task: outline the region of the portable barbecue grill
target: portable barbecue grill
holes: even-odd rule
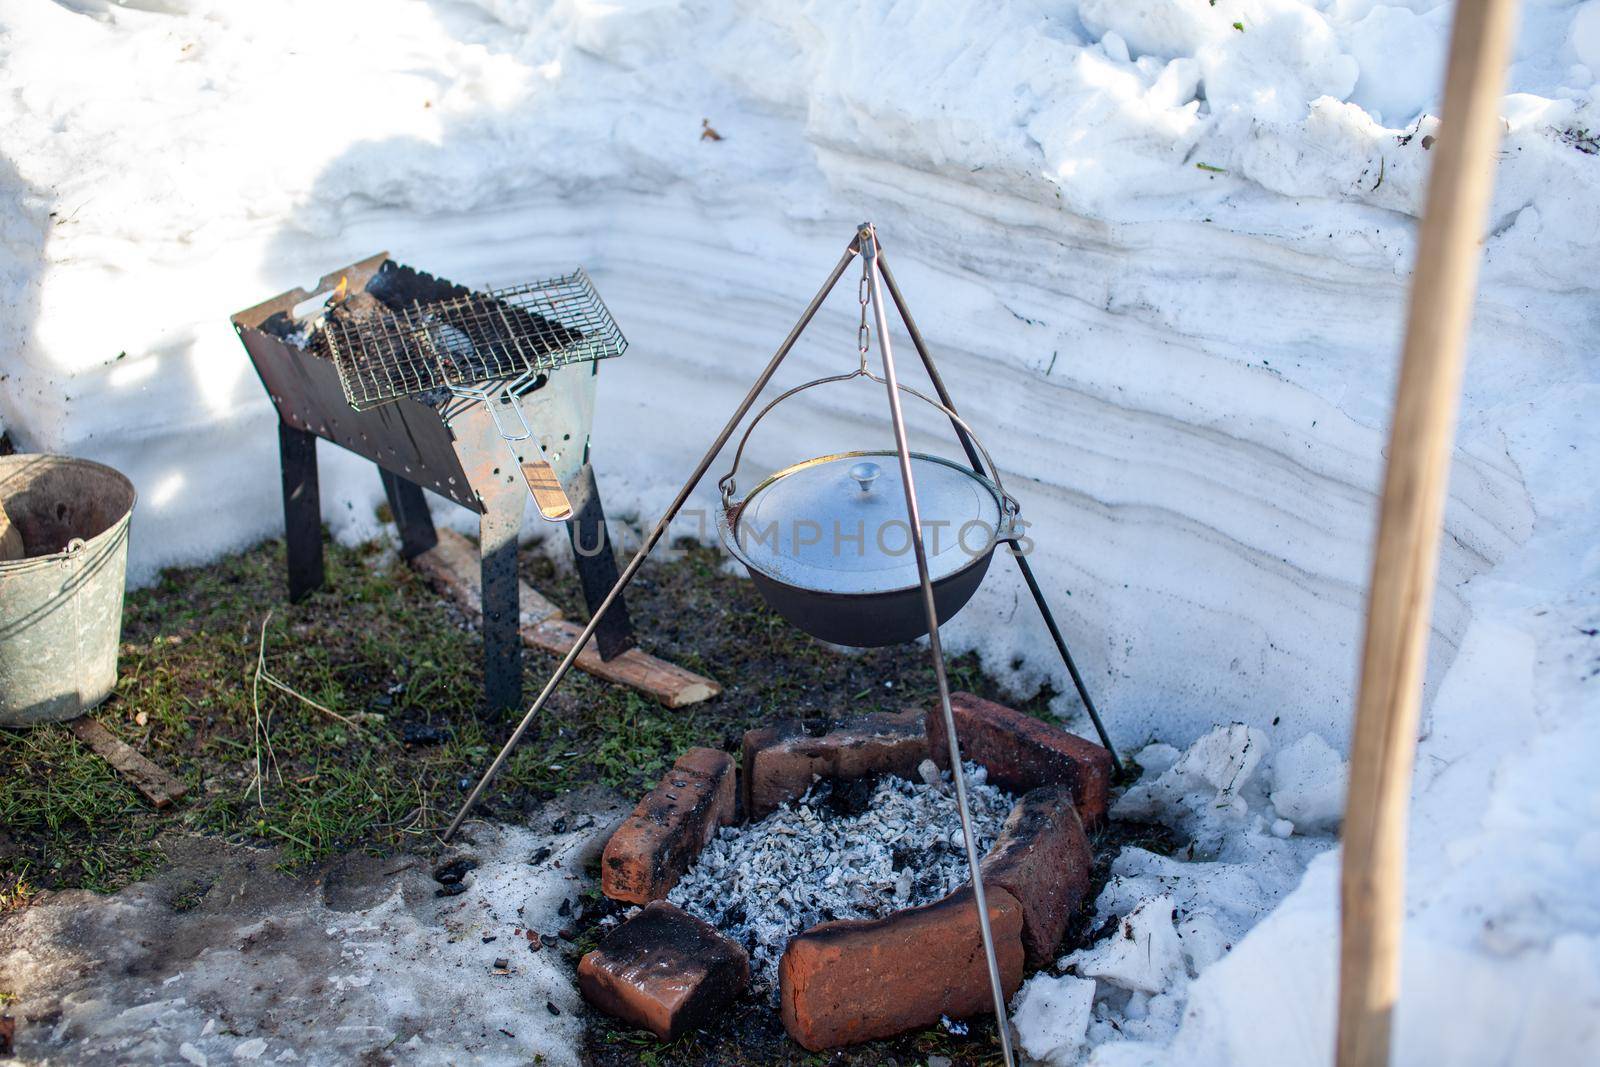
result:
[[[510,708],[521,701],[521,673],[516,542],[529,492],[546,520],[566,521],[585,595],[592,611],[618,578],[601,502],[588,456],[598,361],[622,354],[627,342],[584,271],[513,288],[480,293],[398,263],[382,253],[323,276],[314,293],[292,289],[231,318],[278,413],[290,594],[297,601],[324,581],[315,441],[325,439],[377,463],[407,559],[433,547],[438,541],[422,492],[423,488],[479,513],[486,699],[490,709]],[[633,645],[632,623],[613,607],[595,634],[601,658],[611,659]]]

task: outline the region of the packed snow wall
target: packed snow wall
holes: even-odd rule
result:
[[[281,528],[273,416],[226,316],[375,250],[468,284],[507,284],[585,263],[633,344],[628,356],[603,367],[594,456],[613,515],[638,523],[657,515],[863,220],[872,219],[949,385],[1024,503],[1041,576],[1120,743],[1189,743],[1219,723],[1247,722],[1281,750],[1311,731],[1344,748],[1381,457],[1437,105],[1448,5],[1274,0],[1085,0],[1079,3],[439,2],[251,5],[66,0],[1,4],[0,420],[20,448],[74,452],[117,465],[139,486],[131,568],[137,580],[269,537]],[[1600,201],[1594,72],[1600,71],[1600,3],[1527,5],[1513,67],[1442,551],[1419,791],[1417,966],[1470,974],[1488,1027],[1529,1002],[1532,974],[1558,974],[1580,1000],[1600,979],[1572,960],[1571,930],[1592,950],[1600,921],[1575,888],[1600,861],[1570,760],[1596,753],[1597,577],[1595,281]],[[1234,953],[1203,973],[1188,1045],[1239,1063],[1261,1038],[1259,1002],[1278,998],[1305,1048],[1326,1048],[1328,975],[1239,974],[1241,959],[1331,961],[1327,864]],[[1013,569],[998,565],[978,597],[946,630],[1020,688],[1068,686]],[[880,391],[841,386],[812,393],[758,431],[751,458],[762,466],[890,440]],[[323,447],[324,516],[341,537],[374,535],[379,485],[369,466]],[[856,306],[849,278],[785,369],[780,385],[853,365]],[[936,414],[913,413],[918,446],[953,448]],[[1521,888],[1474,866],[1534,871]],[[1503,1047],[1467,1034],[1463,1046],[1490,1056]],[[1497,922],[1491,944],[1461,916]],[[1516,967],[1475,969],[1497,952]]]
[[[1415,219],[1428,157],[1443,16],[1380,8],[1328,16],[1301,4],[1196,3],[1033,5],[540,4],[312,6],[248,15],[221,5],[24,5],[7,13],[6,363],[0,412],[20,447],[83,453],[125,468],[142,495],[132,551],[134,579],[251,543],[280,529],[271,411],[227,323],[228,313],[377,249],[467,283],[510,282],[584,262],[594,273],[634,345],[628,359],[604,368],[595,457],[615,514],[648,519],[711,437],[863,218],[874,219],[953,389],[1018,489],[1052,596],[1125,740],[1196,735],[1216,720],[1279,721],[1295,737],[1346,707]],[[1507,424],[1547,381],[1578,373],[1594,218],[1580,209],[1597,173],[1579,135],[1586,100],[1543,66],[1566,13],[1539,20],[1516,84],[1549,94],[1507,100],[1518,119],[1508,141],[1453,486],[1436,621],[1435,668],[1448,661],[1464,633],[1464,588],[1528,535],[1534,512]],[[951,630],[954,643],[984,647],[990,669],[1066,689],[1015,573],[1003,567]],[[889,437],[875,390],[812,393],[756,439],[753,458],[770,465]],[[370,535],[378,482],[362,464],[325,447],[324,514],[341,535]],[[849,292],[832,302],[781,381],[844,366],[852,359]],[[1381,61],[1404,32],[1420,32],[1433,50],[1401,73]],[[950,445],[935,416],[916,414],[924,445]]]

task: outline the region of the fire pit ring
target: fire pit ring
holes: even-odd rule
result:
[[[793,722],[750,731],[745,736],[740,768],[724,753],[695,748],[681,758],[614,834],[602,857],[601,891],[615,901],[649,906],[653,924],[663,925],[664,900],[722,827],[735,825],[740,806],[747,824],[803,796],[817,779],[846,784],[889,774],[911,779],[914,767],[946,750],[938,711],[866,716],[813,738]],[[1094,827],[1105,815],[1111,769],[1109,752],[1058,727],[962,692],[952,697],[962,747],[995,784],[1019,795],[982,867],[1006,995],[1019,987],[1025,966],[1051,960],[1072,917],[1088,898],[1091,857],[1085,826]],[[779,965],[779,1013],[791,1038],[813,1051],[887,1037],[937,1024],[941,1017],[960,1018],[992,1012],[986,965],[970,884],[933,901],[876,918],[834,920],[793,932]],[[730,961],[713,976],[723,999],[712,1006],[683,975],[643,974],[639,963],[649,948],[629,917],[579,966],[580,987],[593,1005],[665,1037],[698,1024],[681,1010],[692,1002],[699,1024],[710,1022],[743,987],[727,975],[750,972],[745,948],[689,912],[700,938],[715,934],[716,957]],[[740,804],[731,795],[737,777]]]

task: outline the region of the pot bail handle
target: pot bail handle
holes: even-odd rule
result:
[[[759,422],[775,407],[792,396],[815,386],[864,378],[883,385],[885,380],[863,366],[848,373],[815,379],[789,389],[772,400],[753,418],[740,439],[730,470],[718,480],[724,509],[732,511],[737,505],[732,497],[737,490],[736,476],[748,440]],[[909,386],[897,383],[898,390],[930,405],[942,413],[971,440],[988,469],[988,476],[998,491],[1005,517],[1015,517],[1020,511],[1020,503],[1005,490],[998,468],[988,451],[969,424],[949,407]],[[877,476],[878,471],[862,483],[862,490],[867,491],[872,479]],[[857,468],[876,464],[858,464],[850,470],[851,477],[856,477]]]
[[[752,420],[741,437],[730,470],[717,481],[725,510],[734,508],[733,494],[737,491],[736,476],[747,443],[756,426],[776,406],[794,395],[819,385],[846,381],[869,374],[861,368],[845,374],[830,376],[812,380],[785,391],[762,408]]]

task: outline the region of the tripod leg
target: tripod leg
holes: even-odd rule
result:
[[[1102,744],[1110,754],[1115,772],[1120,778],[1123,767],[1050,608],[1025,556],[1013,546],[1013,556],[1072,680]],[[878,256],[878,270],[910,337],[940,402],[951,411],[957,411],[889,268],[880,250]],[[982,473],[983,468],[979,455],[964,428],[953,422],[952,426],[975,471]]]
[[[592,612],[590,619],[507,741],[471,792],[442,836],[444,843],[449,842],[556,688],[564,678],[611,608],[656,545],[798,339],[857,252],[857,242],[853,240],[822,286],[696,467],[663,516],[658,521],[605,597]]]
[[[1013,1059],[1004,991],[982,882],[981,863],[969,812],[965,781],[939,633],[937,610],[922,533],[909,449],[876,264],[875,237],[869,226],[863,226],[858,237],[868,276],[905,497],[910,537],[918,570],[940,705],[948,740],[952,776],[993,999],[997,1027],[1005,1064],[1011,1067]]]
[[[1085,684],[1025,555],[1013,544],[1011,553],[1014,557],[1060,655],[1065,665],[1102,744],[1110,755],[1115,774],[1120,780],[1124,770]]]

